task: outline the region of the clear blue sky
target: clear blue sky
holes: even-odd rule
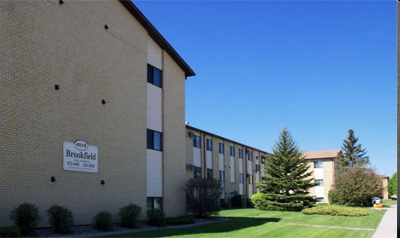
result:
[[[340,149],[349,129],[353,129],[361,144],[367,151],[372,164],[380,174],[390,176],[397,171],[396,112],[396,1],[236,1],[133,1],[137,6],[166,39],[193,69],[197,75],[186,80],[186,119],[192,126],[265,151],[270,152],[283,128],[287,127],[302,151],[336,149]]]

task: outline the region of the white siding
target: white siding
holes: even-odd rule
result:
[[[219,154],[219,170],[224,170],[224,155],[223,154]]]
[[[321,168],[315,168],[314,171],[314,179],[323,179],[323,169]]]
[[[158,151],[152,150],[147,150],[147,169],[146,173],[147,179],[146,178],[147,184],[147,196],[150,197],[161,197],[163,196],[162,191],[162,153]]]
[[[315,189],[315,196],[318,197],[324,197],[324,186],[316,186]]]
[[[147,85],[147,128],[158,131],[162,132],[162,89],[156,86],[149,83]]]
[[[201,167],[201,152],[200,148],[198,148],[194,147],[193,150],[193,165],[195,165],[197,167]]]
[[[233,183],[235,182],[235,168],[234,157],[230,157],[230,182]]]
[[[213,168],[212,165],[212,151],[206,151],[206,165],[207,169],[211,169]]]

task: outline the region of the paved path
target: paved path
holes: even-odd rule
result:
[[[388,208],[383,217],[381,221],[372,238],[397,238],[397,204],[395,204]]]

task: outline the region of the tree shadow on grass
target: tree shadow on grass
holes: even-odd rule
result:
[[[279,222],[281,218],[258,218],[236,217],[225,217],[222,221],[218,219],[215,219],[215,222],[208,223],[203,225],[198,225],[180,228],[175,228],[172,226],[166,229],[160,229],[148,231],[140,232],[136,232],[122,235],[119,237],[164,237],[182,235],[194,235],[198,236],[202,234],[212,233],[214,234],[231,232],[234,231],[251,227],[259,226],[268,223],[275,222]]]

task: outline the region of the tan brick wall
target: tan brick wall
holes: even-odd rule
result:
[[[41,226],[47,226],[46,210],[52,205],[63,205],[73,211],[76,224],[88,224],[97,211],[106,210],[111,212],[116,220],[119,207],[132,202],[146,208],[146,94],[146,64],[148,35],[146,31],[118,1],[66,1],[61,6],[58,1],[38,0],[34,1],[0,1],[0,59],[0,162],[0,226],[10,225],[9,214],[13,208],[23,202],[30,202],[39,206],[42,219]],[[183,139],[173,139],[184,134],[184,74],[169,57],[165,57],[166,69],[166,81],[176,80],[170,87],[165,83],[164,114],[165,118],[164,131],[165,150],[164,159],[167,164],[176,158],[185,161],[178,145]],[[99,155],[99,173],[63,171],[63,141],[85,140],[91,145],[97,146]],[[173,170],[169,164],[165,166],[165,175],[176,174],[165,181],[166,207],[172,199],[171,184],[179,182],[177,176],[183,173],[183,163]],[[182,199],[180,193],[177,200],[172,206],[175,210]],[[57,182],[50,182],[50,176],[55,176]],[[55,84],[60,85],[60,90],[53,89]],[[107,102],[104,106],[101,102],[102,98]],[[105,181],[105,185],[100,184],[101,179]],[[105,29],[106,23],[110,29]]]

